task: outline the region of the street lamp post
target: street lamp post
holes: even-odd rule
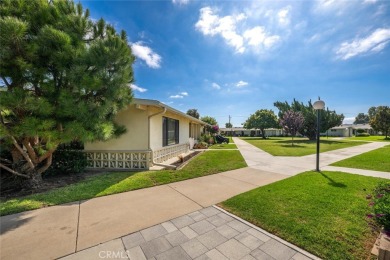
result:
[[[320,142],[320,110],[323,110],[325,107],[325,102],[319,99],[318,100],[314,102],[313,107],[317,112],[317,148],[316,165],[316,171],[318,172],[320,171],[319,166],[319,160]]]

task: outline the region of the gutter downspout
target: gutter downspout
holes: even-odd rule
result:
[[[153,153],[151,148],[150,145],[150,119],[155,116],[157,115],[164,114],[166,113],[167,109],[166,107],[161,107],[163,110],[148,116],[148,148],[151,153],[152,160],[152,164],[155,165],[161,166],[173,169],[176,169],[176,166],[163,164],[155,162],[153,157]]]

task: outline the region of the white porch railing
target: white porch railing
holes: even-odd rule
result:
[[[162,163],[162,162],[179,155],[183,153],[185,153],[189,151],[189,144],[187,143],[183,144],[181,144],[164,147],[153,151],[153,161],[157,163]]]
[[[149,169],[150,159],[150,151],[104,151],[92,150],[90,151],[85,151],[87,158],[87,167],[95,169],[113,169],[136,170]]]

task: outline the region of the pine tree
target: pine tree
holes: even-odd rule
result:
[[[7,145],[12,155],[12,160],[1,159],[0,167],[25,179],[30,188],[39,188],[42,183],[42,175],[51,165],[53,153],[59,144],[76,140],[83,141],[106,140],[124,133],[125,128],[114,123],[115,113],[131,102],[132,94],[129,84],[133,81],[132,65],[135,60],[127,41],[125,32],[117,33],[114,28],[102,19],[95,22],[89,18],[89,10],[84,10],[80,3],[76,4],[71,1],[23,0],[2,0],[0,8],[0,26],[1,30],[0,43],[0,85],[0,98],[1,120],[0,136],[3,137],[2,150]]]
[[[291,110],[297,112],[301,112],[304,118],[303,126],[299,129],[299,133],[307,137],[311,140],[315,140],[317,131],[317,120],[316,113],[310,100],[307,105],[294,99],[291,105],[286,101],[284,102],[275,102],[273,105],[279,109],[279,118],[282,118],[286,111]],[[325,110],[321,110],[320,113],[321,122],[320,126],[320,130],[325,131],[333,127],[341,124],[344,118],[344,114],[337,114],[336,111],[332,111],[327,108]]]

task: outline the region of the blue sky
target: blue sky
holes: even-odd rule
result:
[[[258,109],[273,109],[277,114],[277,109],[272,105],[276,101],[291,101],[295,98],[304,102],[321,97],[329,108],[345,115],[349,122],[360,112],[366,113],[370,106],[390,105],[390,2],[375,0],[349,1],[332,0],[268,1],[194,1],[190,0],[144,1],[82,1],[83,6],[90,9],[92,19],[103,18],[119,30],[123,29],[127,32],[129,42],[137,59],[134,65],[135,74],[134,93],[137,98],[156,99],[184,112],[191,108],[196,108],[202,116],[207,115],[215,117],[223,128],[231,114],[233,126],[241,126],[248,116]]]

